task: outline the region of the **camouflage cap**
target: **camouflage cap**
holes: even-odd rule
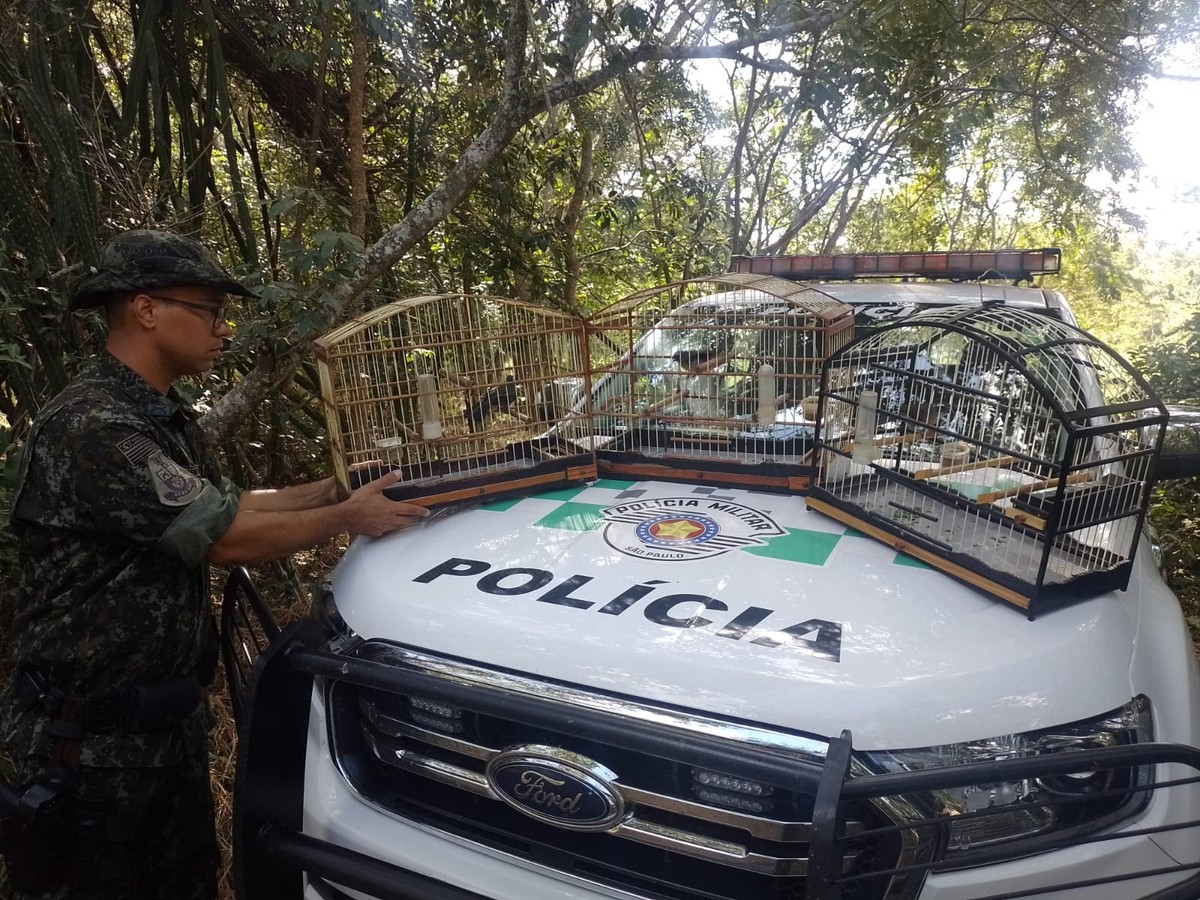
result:
[[[100,267],[92,267],[75,285],[68,303],[69,309],[81,309],[103,305],[111,295],[130,291],[181,286],[214,287],[227,293],[242,296],[253,296],[253,292],[243,286],[195,239],[169,232],[154,230],[130,230],[117,235],[103,249]]]

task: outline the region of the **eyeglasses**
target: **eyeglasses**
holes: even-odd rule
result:
[[[173,297],[146,294],[149,298],[186,307],[212,316],[211,327],[215,333],[222,325],[226,324],[227,308],[225,304],[216,306],[188,301]]]

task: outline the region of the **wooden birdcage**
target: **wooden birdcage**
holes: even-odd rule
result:
[[[415,297],[390,303],[354,319],[316,342],[322,390],[337,476],[347,485],[355,467],[377,463],[403,470],[403,481],[388,494],[431,504],[596,476],[585,414],[570,409],[583,393],[587,375],[583,322],[576,317],[509,299],[478,295],[446,294]],[[565,417],[583,443],[567,442],[552,428]]]
[[[588,319],[588,329],[592,384],[588,398],[598,463],[602,471],[633,476],[709,479],[718,473],[723,480],[784,489],[802,489],[813,473],[812,441],[821,367],[826,357],[853,339],[853,308],[809,286],[767,276],[731,274],[683,281],[636,293]]]
[[[1166,410],[1131,366],[1093,336],[1047,316],[995,304],[924,311],[856,340],[829,359],[823,371],[821,424],[817,439],[821,473],[809,505],[1034,615],[1039,610],[1127,585],[1167,420]]]

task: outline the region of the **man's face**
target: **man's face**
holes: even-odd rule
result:
[[[161,324],[158,334],[160,351],[175,377],[199,374],[210,370],[223,348],[224,342],[234,333],[226,318],[227,296],[221,290],[208,287],[176,286],[142,291],[154,303],[156,320]]]

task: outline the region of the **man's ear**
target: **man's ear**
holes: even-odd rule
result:
[[[156,308],[152,299],[146,294],[140,293],[133,296],[130,302],[129,317],[132,323],[145,330],[152,330],[156,328]]]

